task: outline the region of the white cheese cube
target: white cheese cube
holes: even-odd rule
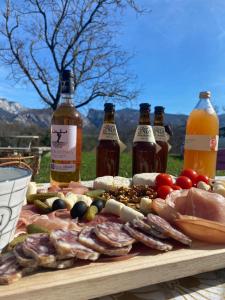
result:
[[[107,191],[111,189],[113,189],[114,185],[114,181],[113,176],[102,176],[104,177],[99,177],[94,180],[93,187],[95,189],[102,189]]]
[[[199,181],[197,184],[197,188],[208,191],[211,189],[211,186],[206,183],[202,181]]]
[[[113,199],[108,199],[110,200],[107,200],[104,208],[104,212],[113,214],[119,216],[120,216],[121,209],[125,206],[124,204],[120,202]]]
[[[125,188],[129,188],[131,185],[131,179],[123,177],[117,176],[115,176],[113,180],[113,185],[114,189],[117,188],[123,187]]]
[[[151,212],[151,209],[152,199],[151,199],[147,197],[142,197],[140,203],[140,210],[143,214],[147,214]]]
[[[136,218],[138,218],[143,219],[144,217],[145,216],[141,213],[135,210],[134,209],[124,205],[121,210],[120,215],[121,220],[125,222],[127,222],[131,221]]]

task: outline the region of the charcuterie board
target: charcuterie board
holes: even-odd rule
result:
[[[0,299],[9,300],[15,299],[32,300],[78,299],[89,299],[153,284],[167,281],[209,271],[225,268],[225,245],[212,245],[195,242],[191,249],[179,249],[165,253],[161,253],[152,251],[144,252],[135,257],[123,261],[107,262],[102,261],[94,263],[85,263],[66,270],[58,271],[48,271],[25,277],[19,281],[9,286],[0,286]]]

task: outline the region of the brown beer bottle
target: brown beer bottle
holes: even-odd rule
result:
[[[106,103],[104,106],[104,111],[105,113],[104,118],[104,122],[101,129],[99,137],[99,143],[97,147],[96,154],[96,176],[98,177],[108,175],[117,176],[119,172],[119,167],[120,151],[119,138],[115,122],[115,106],[111,103]]]
[[[163,173],[165,173],[167,168],[168,149],[167,136],[164,125],[164,107],[160,106],[156,106],[155,108],[154,115],[154,125],[153,129],[156,142],[159,146],[159,150],[160,149],[157,153],[156,164],[156,172]]]
[[[73,103],[73,96],[74,90],[73,75],[70,70],[64,70],[61,75],[61,103],[53,114],[51,125],[51,182],[63,187],[68,185],[72,181],[79,181],[80,179],[81,158],[82,142],[82,120],[80,115]]]
[[[156,144],[152,128],[150,121],[150,104],[146,103],[142,103],[140,106],[140,118],[138,127],[137,127],[133,143],[132,159],[133,167],[133,174],[155,172],[156,149]]]

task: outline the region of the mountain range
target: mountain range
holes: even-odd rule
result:
[[[51,109],[32,109],[25,107],[18,103],[13,101],[10,101],[4,98],[0,98],[0,120],[6,124],[17,124],[22,126],[22,128],[32,126],[44,131],[48,130],[50,125],[52,112]],[[133,138],[139,117],[139,111],[135,109],[126,108],[116,111],[116,121],[117,127],[121,140],[130,144]],[[102,110],[93,109],[89,109],[87,116],[82,115],[84,131],[84,135],[87,137],[96,139],[103,121],[104,114]],[[183,142],[186,122],[188,116],[184,114],[169,114],[165,113],[165,124],[171,124],[174,133],[172,138],[172,142],[177,144],[178,148]],[[219,115],[220,121],[220,127],[225,127],[225,114]],[[151,120],[153,120],[153,116],[151,113]],[[24,132],[20,132],[21,135]]]

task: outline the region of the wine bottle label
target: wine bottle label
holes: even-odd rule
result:
[[[136,130],[133,142],[147,142],[156,143],[153,131],[152,126],[148,125],[138,125],[138,126]]]
[[[160,141],[167,142],[168,140],[168,135],[165,130],[165,127],[163,126],[154,126],[153,129],[154,134],[155,138],[156,141]]]
[[[186,135],[185,140],[185,144],[184,148],[187,150],[206,151],[218,151],[218,145],[219,139],[218,135],[213,136],[205,135]]]
[[[74,172],[76,171],[76,167],[75,162],[73,163],[67,163],[69,164],[61,163],[56,163],[52,162],[51,165],[51,169],[52,171],[63,172]]]
[[[107,123],[103,123],[99,136],[98,140],[115,140],[119,141],[119,138],[116,126],[115,124]]]
[[[53,170],[62,171],[74,171],[75,169],[76,152],[77,134],[77,126],[73,125],[52,125],[51,128],[51,159],[55,161],[61,161],[61,164],[60,162],[54,163],[52,165]]]

